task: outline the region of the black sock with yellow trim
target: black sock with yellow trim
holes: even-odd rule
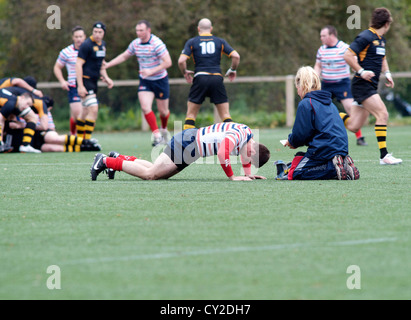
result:
[[[195,128],[195,119],[190,118],[186,118],[185,121],[184,127],[183,128],[184,130],[189,129]]]
[[[233,122],[232,118],[230,117],[227,118],[223,120],[224,123]]]
[[[377,125],[376,123],[375,128],[375,133],[377,138],[378,144],[380,151],[380,159],[383,159],[388,153],[386,145],[387,131],[387,126],[385,125]]]
[[[24,130],[23,131],[23,135],[22,144],[23,146],[27,146],[30,144],[35,133],[36,124],[33,122],[28,122]]]
[[[346,123],[350,118],[348,114],[341,112],[339,114],[344,123],[345,127],[346,125]]]

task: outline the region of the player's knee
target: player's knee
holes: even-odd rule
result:
[[[87,96],[82,102],[82,106],[86,108],[93,106],[98,105],[98,101],[96,97],[96,96],[92,95],[94,96]]]

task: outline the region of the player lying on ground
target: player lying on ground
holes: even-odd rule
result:
[[[188,129],[174,135],[164,150],[155,161],[154,163],[132,157],[121,155],[112,151],[108,156],[98,153],[91,168],[91,179],[96,180],[98,175],[105,170],[109,168],[109,178],[114,178],[114,173],[112,170],[110,175],[110,169],[115,171],[123,171],[129,174],[145,180],[150,180],[167,179],[180,172],[189,165],[201,157],[205,157],[217,155],[219,162],[227,176],[231,180],[242,181],[248,181],[256,179],[267,179],[264,177],[251,174],[251,164],[260,169],[270,158],[270,152],[265,146],[256,142],[253,138],[253,133],[247,125],[230,122],[232,123],[220,123],[198,129],[196,128]],[[230,155],[240,156],[245,175],[243,176],[235,176],[233,172],[230,160]]]
[[[96,139],[85,140],[84,138],[71,135],[59,135],[56,131],[50,130],[45,131],[35,131],[31,144],[34,148],[43,152],[69,152],[92,151],[100,151],[101,147]],[[5,130],[8,136],[12,136],[12,140],[11,145],[15,151],[19,150],[18,146],[20,145],[23,138],[23,129],[26,126],[25,121],[17,117],[13,117],[7,122]]]

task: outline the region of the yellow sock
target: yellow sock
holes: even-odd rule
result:
[[[190,118],[186,118],[185,121],[184,127],[183,128],[184,130],[189,129],[195,128],[195,119]]]
[[[85,124],[85,133],[84,138],[87,140],[91,139],[91,137],[95,127],[95,121],[86,119]]]

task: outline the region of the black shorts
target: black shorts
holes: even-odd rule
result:
[[[377,85],[372,82],[363,79],[358,77],[353,77],[351,85],[351,89],[354,100],[360,104],[367,99],[373,95],[378,93],[378,83]]]
[[[85,87],[87,91],[87,95],[97,94],[98,90],[98,79],[84,78],[83,77],[83,81],[84,87]]]
[[[163,152],[167,154],[180,171],[187,167],[189,165],[197,160],[200,156],[198,151],[196,142],[197,128],[193,128],[191,129],[187,129],[174,135],[165,148]]]
[[[22,144],[23,138],[24,132],[23,134],[24,129],[8,129],[7,131],[7,135],[11,135],[12,137],[12,143],[13,151],[11,152],[19,152],[19,148]],[[40,131],[35,131],[35,133],[30,144],[33,148],[40,150],[41,150],[41,148],[45,143],[44,139],[44,135],[42,135]]]
[[[210,98],[210,102],[215,104],[219,104],[228,102],[228,98],[224,84],[224,77],[217,75],[199,75],[194,77],[193,83],[190,89],[188,100],[193,103],[198,104],[202,104],[207,96]]]

